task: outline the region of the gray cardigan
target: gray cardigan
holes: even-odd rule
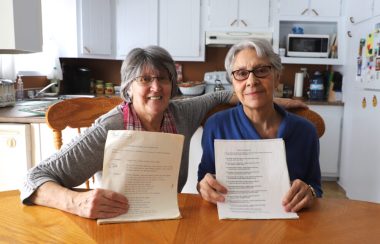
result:
[[[96,120],[93,126],[84,131],[82,134],[63,147],[59,151],[29,170],[21,188],[21,199],[23,203],[28,204],[28,199],[39,186],[48,181],[52,181],[68,188],[72,188],[81,184],[91,177],[95,173],[102,170],[103,164],[104,148],[108,130],[120,130],[124,129],[123,122],[123,114],[119,106],[113,109]],[[178,133],[185,136],[178,183],[178,191],[180,193],[187,180],[190,141],[192,136],[200,125],[207,112],[216,105],[222,103],[227,103],[232,96],[232,92],[222,91],[188,99],[178,100],[172,100],[169,105],[169,110],[173,113]]]

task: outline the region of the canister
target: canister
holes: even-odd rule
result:
[[[113,95],[114,93],[114,88],[113,83],[108,82],[106,83],[105,84],[105,95]]]
[[[104,93],[104,85],[103,80],[96,80],[95,91],[97,95],[103,95]]]

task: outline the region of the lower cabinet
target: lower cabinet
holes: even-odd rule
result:
[[[335,106],[331,105],[309,105],[309,108],[314,111],[321,115],[325,123],[325,131],[324,135],[320,139],[320,163],[322,178],[327,180],[330,179],[334,180],[339,178],[340,150],[341,152],[341,134],[342,130],[343,110],[344,107],[339,105]]]
[[[31,125],[27,124],[0,123],[0,191],[14,190],[19,188],[27,171],[31,166],[31,157],[32,153],[31,148],[31,133],[30,126]]]

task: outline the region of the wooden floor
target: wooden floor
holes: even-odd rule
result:
[[[322,181],[323,197],[326,198],[347,198],[344,189],[340,186],[338,185],[336,181]]]

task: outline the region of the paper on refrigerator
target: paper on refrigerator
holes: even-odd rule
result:
[[[298,218],[297,213],[290,213],[285,211],[282,205],[282,199],[290,188],[290,183],[286,161],[285,145],[283,139],[267,139],[263,140],[214,140],[215,153],[216,179],[228,189],[224,203],[218,202],[217,204],[219,219],[273,219]]]
[[[165,219],[175,219],[181,217],[178,206],[177,193],[177,188],[178,178],[183,146],[184,136],[176,134],[141,131],[118,130],[109,130],[105,147],[103,167],[102,188],[109,189],[123,194],[127,197],[129,205],[129,209],[127,213],[114,218],[104,219],[98,219],[98,224],[123,222],[130,221],[139,221]]]

